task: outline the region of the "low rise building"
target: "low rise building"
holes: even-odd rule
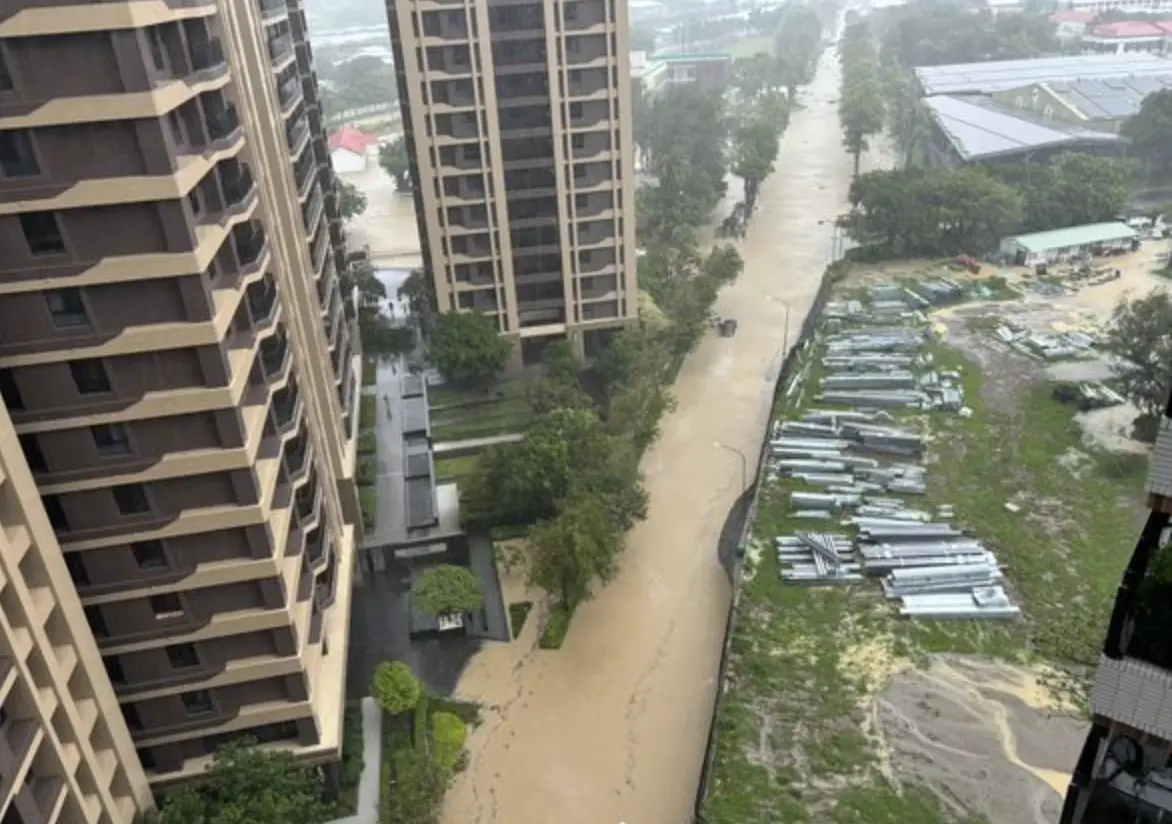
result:
[[[1172,51],[1172,21],[1145,21],[1133,20],[1094,25],[1082,36],[1081,41],[1084,50],[1091,53],[1108,54],[1122,54],[1142,52],[1158,54],[1166,54]]]
[[[1120,222],[1105,222],[1012,236],[1002,239],[1000,246],[1001,254],[1021,265],[1032,266],[1077,258],[1081,256],[1131,248],[1137,238],[1137,232],[1129,226]]]

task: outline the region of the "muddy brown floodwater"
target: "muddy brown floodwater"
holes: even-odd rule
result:
[[[719,297],[716,313],[739,319],[739,331],[731,340],[709,335],[686,361],[676,385],[678,409],[664,419],[661,436],[642,464],[651,498],[649,518],[633,530],[619,577],[578,610],[561,651],[536,651],[534,619],[515,643],[488,646],[475,657],[459,683],[458,695],[484,704],[484,721],[469,738],[469,763],[448,794],[442,821],[446,824],[620,824],[682,824],[689,822],[712,709],[730,585],[718,562],[716,547],[723,521],[742,488],[741,461],[718,443],[744,452],[751,475],[768,416],[769,398],[784,348],[783,329],[796,339],[831,253],[833,219],[844,207],[852,163],[842,150],[834,102],[839,90],[835,55],[828,53],[784,136],[776,171],[762,188],[759,207],[743,243],[745,273]]]

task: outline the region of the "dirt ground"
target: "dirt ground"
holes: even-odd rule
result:
[[[995,824],[1053,824],[1057,821],[1070,776],[1086,735],[1087,722],[1056,705],[1030,672],[1001,663],[967,656],[934,656],[927,668],[907,669],[894,676],[874,701],[879,743],[893,782],[911,782],[928,787],[960,817],[979,813]]]

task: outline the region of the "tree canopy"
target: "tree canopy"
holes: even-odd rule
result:
[[[1132,154],[1143,162],[1150,175],[1164,179],[1172,175],[1172,89],[1163,89],[1145,97],[1138,113],[1123,124],[1121,134],[1131,141]]]
[[[746,210],[752,212],[755,205],[760,185],[773,170],[780,148],[780,124],[771,119],[777,115],[770,113],[760,113],[741,123],[735,131],[733,139],[733,159],[732,172],[744,180]]]
[[[483,586],[478,576],[468,568],[449,564],[440,564],[426,569],[412,584],[412,596],[424,612],[434,617],[474,611],[480,609],[484,601]]]
[[[785,5],[774,35],[774,56],[777,62],[777,75],[787,91],[788,98],[792,101],[797,86],[807,83],[812,79],[822,44],[823,24],[818,12],[810,5],[795,3]]]
[[[380,146],[379,153],[379,163],[382,169],[394,179],[397,192],[407,192],[410,188],[410,160],[405,139],[400,137]]]
[[[1110,220],[1124,208],[1129,195],[1129,175],[1126,164],[1116,160],[1077,154],[1064,154],[1047,164],[992,164],[978,167],[884,170],[859,175],[850,188],[851,211],[841,223],[859,243],[889,256],[980,254],[995,249],[1000,238],[1013,233],[1063,227]]]
[[[219,748],[205,778],[197,784],[183,787],[168,795],[160,811],[159,824],[288,824],[292,822],[319,824],[333,817],[333,809],[323,802],[324,788],[319,772],[296,763],[290,754],[258,749],[254,740],[244,739]]]
[[[423,694],[423,688],[407,664],[398,661],[380,663],[375,671],[372,683],[372,695],[382,709],[391,715],[400,715],[412,710],[417,706]]]
[[[602,497],[587,493],[578,493],[566,501],[555,516],[536,525],[530,532],[531,560],[529,570],[530,583],[555,595],[563,606],[573,608],[589,597],[592,583],[596,579],[604,583],[611,581],[618,570],[618,559],[624,548],[623,533],[611,515],[607,503]]]
[[[427,358],[447,379],[455,383],[473,383],[491,380],[503,371],[511,353],[510,343],[500,335],[494,317],[476,312],[453,312],[438,315],[433,321],[427,341]]]
[[[338,209],[340,216],[344,219],[349,219],[358,216],[364,212],[368,204],[366,196],[354,185],[340,179],[337,183],[337,191]]]
[[[881,52],[885,63],[893,62],[908,67],[1029,58],[1057,52],[1059,47],[1048,14],[1028,13],[995,15],[988,12],[975,12],[964,4],[947,0],[915,0],[909,3],[878,10],[870,16],[882,36]]]
[[[1147,418],[1156,418],[1167,404],[1172,386],[1172,299],[1166,291],[1157,289],[1144,296],[1122,300],[1114,310],[1103,347],[1118,358],[1113,368],[1123,392]]]
[[[843,145],[852,154],[854,161],[854,174],[858,176],[862,153],[868,149],[870,138],[882,130],[885,116],[878,60],[870,30],[864,21],[846,28],[840,46],[840,57],[842,68],[842,85],[838,111],[843,134]]]

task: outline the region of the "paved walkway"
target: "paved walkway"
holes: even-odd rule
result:
[[[495,445],[500,444],[518,442],[524,438],[524,433],[507,433],[499,435],[451,441],[436,442],[433,447],[433,452],[436,456],[446,453],[451,453],[464,451],[471,452]]]
[[[375,527],[365,538],[364,543],[372,546],[404,541],[406,537],[406,515],[405,511],[403,419],[401,391],[401,379],[405,370],[400,358],[393,363],[378,363],[373,394],[377,397],[376,454],[376,510]],[[388,415],[388,400],[392,413]]]
[[[381,730],[382,714],[373,698],[365,697],[361,703],[364,736],[363,743],[363,752],[364,764],[360,782],[356,811],[354,815],[334,820],[331,824],[378,824],[379,814],[381,763]]]

